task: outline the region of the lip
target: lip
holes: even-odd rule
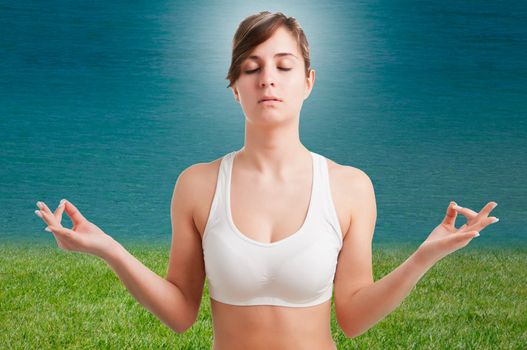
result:
[[[268,104],[272,104],[279,103],[282,101],[272,100],[265,100],[261,101],[258,103],[266,105]]]
[[[273,96],[263,96],[262,99],[259,100],[258,103],[269,102],[282,102],[282,100],[277,97]]]

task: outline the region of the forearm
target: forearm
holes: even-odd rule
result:
[[[111,240],[111,249],[108,249],[106,253],[100,255],[117,275],[125,286],[135,299],[165,324],[176,332],[180,333],[187,329],[191,321],[184,315],[189,315],[184,295],[178,287],[150,270],[131,254],[120,244],[116,240]]]
[[[408,259],[386,276],[370,285],[361,289],[352,296],[348,304],[350,314],[348,318],[350,329],[347,333],[351,337],[355,337],[365,332],[385,317],[400,305],[409,294],[420,279],[434,264],[433,262],[423,261],[416,250]]]

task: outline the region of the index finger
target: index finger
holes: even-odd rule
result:
[[[469,219],[471,219],[477,216],[478,213],[466,207],[454,206],[453,208],[458,212],[460,213]]]
[[[454,208],[455,205],[457,205],[453,200],[449,205],[447,209],[446,214],[443,220],[444,223],[448,225],[454,225],[455,222],[457,217],[457,212]]]
[[[40,208],[41,217],[48,225],[51,221],[52,224],[56,224],[60,225],[60,221],[43,201],[39,201],[35,204]],[[48,220],[48,216],[49,214],[49,218]]]
[[[57,219],[60,222],[62,219],[62,215],[64,211],[64,200],[61,200],[58,207],[56,209],[53,214]]]

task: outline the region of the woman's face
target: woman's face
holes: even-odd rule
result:
[[[312,89],[315,78],[315,71],[311,69],[309,77],[305,77],[305,65],[295,38],[283,25],[266,41],[254,48],[250,55],[241,65],[241,74],[232,88],[235,97],[240,103],[246,117],[255,122],[267,120],[274,120],[278,121],[298,117],[304,100],[308,97]],[[267,102],[260,101],[265,96],[274,96],[281,101]]]

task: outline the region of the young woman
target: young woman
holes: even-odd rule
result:
[[[477,233],[498,219],[488,216],[497,204],[491,201],[478,213],[451,202],[442,221],[412,255],[394,271],[378,281],[373,282],[371,245],[376,219],[376,203],[372,182],[364,172],[351,166],[341,165],[307,149],[299,139],[299,119],[303,101],[309,96],[315,82],[315,72],[310,66],[308,42],[297,21],[280,13],[260,12],[242,21],[234,37],[231,66],[227,77],[234,95],[245,115],[245,146],[211,162],[191,165],[178,176],[171,203],[172,241],[167,277],[162,278],[147,268],[112,238],[86,219],[72,203],[64,200],[53,213],[42,201],[36,212],[46,223],[62,249],[89,253],[104,259],[119,277],[134,298],[175,332],[181,333],[191,327],[197,318],[206,276],[210,293],[214,332],[214,349],[336,349],[330,330],[330,313],[333,288],[337,321],[347,337],[356,337],[380,321],[400,304],[428,269],[445,256],[467,245]],[[70,230],[60,224],[64,210],[74,225]],[[456,229],[455,222],[458,212],[467,217],[468,223]]]

